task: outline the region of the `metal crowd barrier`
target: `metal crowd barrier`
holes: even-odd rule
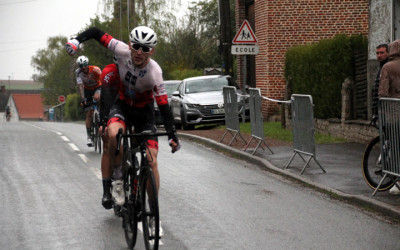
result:
[[[298,154],[305,163],[301,172],[302,175],[306,168],[310,166],[309,164],[312,158],[317,163],[324,173],[327,173],[317,160],[315,152],[314,127],[314,122],[313,103],[311,95],[304,95],[294,94],[291,96],[292,104],[292,118],[293,136],[293,140],[294,154],[284,169],[288,168],[294,157]],[[306,161],[302,155],[306,155],[310,157]]]
[[[238,108],[236,88],[232,86],[224,86],[223,89],[224,104],[225,114],[225,122],[226,130],[221,139],[220,142],[222,142],[226,134],[229,132],[233,137],[229,144],[227,145],[231,145],[234,140],[235,140],[238,135],[246,145],[247,144],[246,142],[240,133],[239,116],[239,112]]]
[[[372,195],[374,196],[376,192],[380,187],[384,179],[387,177],[391,178],[393,181],[397,181],[400,177],[400,109],[400,99],[390,98],[381,98],[378,104],[379,126],[379,131],[381,147],[382,169],[383,177]]]
[[[250,141],[247,144],[244,150],[245,151],[246,151],[253,140],[257,141],[257,145],[253,151],[252,154],[253,155],[259,147],[263,149],[264,151],[264,149],[261,144],[264,144],[269,150],[273,155],[273,151],[270,148],[265,141],[264,130],[264,124],[263,117],[261,111],[261,103],[262,99],[260,89],[256,88],[249,88],[249,93],[250,99],[249,97],[250,113],[251,133],[252,133]]]

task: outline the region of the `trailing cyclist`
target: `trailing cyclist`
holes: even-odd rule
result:
[[[93,117],[93,106],[88,104],[92,104],[94,99],[98,103],[100,99],[100,93],[101,81],[100,79],[101,75],[101,71],[99,67],[89,65],[89,59],[85,56],[79,56],[76,61],[78,68],[75,73],[76,73],[76,81],[78,86],[81,99],[80,105],[84,108],[86,118],[85,121],[87,136],[87,144],[89,147],[93,146],[93,142],[91,133],[91,129]]]
[[[127,125],[134,125],[135,132],[139,133],[146,130],[156,131],[154,112],[154,97],[164,120],[164,124],[166,131],[172,134],[169,138],[170,145],[172,148],[172,152],[179,150],[180,146],[176,133],[173,118],[169,107],[167,94],[163,82],[162,71],[157,62],[151,59],[157,42],[157,35],[150,27],[140,26],[132,30],[129,37],[130,42],[129,45],[94,27],[90,28],[67,42],[66,47],[67,52],[72,56],[77,52],[80,44],[90,39],[94,39],[107,48],[113,51],[118,61],[118,70],[122,83],[119,89],[119,98],[114,104],[111,109],[108,123],[109,157],[114,169],[113,196],[117,205],[123,205],[125,201],[125,196],[123,188],[122,173],[121,168],[122,150],[117,157],[113,153],[116,149],[116,135],[121,127],[125,131]],[[157,191],[159,188],[159,175],[157,163],[158,145],[158,140],[155,136],[147,141],[149,159],[150,166],[154,174],[156,181]]]
[[[11,115],[11,111],[9,106],[7,105],[5,109],[6,117],[6,121],[10,121]]]

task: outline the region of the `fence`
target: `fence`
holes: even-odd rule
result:
[[[305,170],[308,166],[312,158],[317,163],[324,173],[327,173],[317,160],[315,152],[314,127],[314,118],[312,97],[309,95],[302,95],[294,94],[291,96],[292,104],[292,115],[293,137],[293,142],[294,154],[288,163],[285,167],[285,169],[288,168],[295,156],[298,154],[305,163],[301,172],[302,175]],[[302,155],[306,155],[310,157],[306,161]]]
[[[375,190],[373,194],[374,195],[381,185],[383,180],[387,177],[391,178],[395,181],[400,178],[400,140],[399,142],[400,134],[400,99],[388,98],[381,98],[379,102],[378,108],[379,118],[379,130],[381,147],[382,169],[383,177]]]
[[[233,137],[228,145],[231,145],[234,140],[235,140],[238,135],[246,145],[247,144],[243,137],[242,137],[240,133],[239,116],[239,112],[237,98],[236,88],[231,86],[224,86],[223,89],[224,104],[225,114],[225,122],[226,130],[221,139],[220,141],[221,143],[228,132],[233,136]]]
[[[249,89],[250,120],[252,137],[247,144],[239,132],[240,131],[236,89],[233,87],[223,87],[225,114],[226,131],[220,141],[221,143],[225,136],[229,131],[233,137],[229,144],[230,146],[238,134],[246,144],[244,151],[246,151],[253,140],[257,140],[257,145],[252,153],[253,155],[260,146],[264,150],[261,144],[265,145],[270,151],[273,154],[272,150],[270,149],[265,141],[263,117],[261,111],[261,103],[262,99],[269,101],[292,105],[292,116],[293,142],[294,154],[284,168],[285,169],[289,167],[296,155],[299,155],[305,164],[300,172],[303,174],[306,168],[310,166],[311,159],[315,159],[314,160],[324,173],[327,173],[316,158],[314,134],[314,118],[312,97],[309,95],[305,95],[293,94],[290,101],[281,101],[263,97],[261,95],[260,89],[252,88]],[[309,157],[307,160],[302,156],[305,155]]]
[[[249,97],[250,115],[251,131],[252,135],[244,150],[245,151],[246,151],[253,140],[257,141],[257,145],[253,151],[252,156],[257,150],[260,146],[264,151],[264,149],[261,144],[265,145],[273,155],[273,151],[270,149],[265,141],[263,117],[261,111],[261,103],[262,99],[260,89],[253,88],[249,88]]]
[[[52,107],[53,108],[49,108],[49,121],[58,121],[63,122],[64,120],[64,106],[66,103],[64,102],[57,105]]]

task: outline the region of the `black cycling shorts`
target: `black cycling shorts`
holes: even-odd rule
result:
[[[133,130],[137,133],[147,130],[154,132],[156,132],[155,119],[154,102],[152,102],[143,107],[133,107],[120,100],[113,104],[110,110],[108,125],[117,122],[123,124],[126,130],[126,126],[133,126]],[[158,136],[149,137],[147,142],[147,146],[158,149]]]

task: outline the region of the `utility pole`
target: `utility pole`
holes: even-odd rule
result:
[[[220,51],[222,59],[222,66],[223,74],[233,76],[233,60],[230,51],[232,43],[231,25],[230,10],[230,4],[229,0],[219,0],[219,4],[220,38]]]

